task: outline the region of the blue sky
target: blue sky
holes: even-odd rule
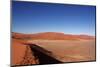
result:
[[[66,34],[80,34],[95,35],[95,6],[87,6],[77,5],[65,4],[67,5],[63,4],[51,4],[45,3],[29,2],[13,1],[12,6],[12,32],[27,33],[31,33],[48,32],[62,32]]]

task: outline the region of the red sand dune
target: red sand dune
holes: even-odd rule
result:
[[[87,40],[94,39],[96,38],[94,36],[84,35],[74,35],[61,33],[53,32],[49,32],[39,33],[33,34],[29,34],[15,33],[13,31],[12,36],[12,37],[17,38],[21,39],[19,38],[24,39],[24,38],[29,39],[42,39],[55,40],[68,40],[73,39],[71,40],[83,39]]]
[[[23,65],[34,64],[38,64],[38,59],[37,59],[32,55],[32,51],[31,51],[29,46],[27,45],[25,45],[21,42],[15,39],[12,39],[12,43],[11,48],[12,46],[11,50],[12,54],[11,58],[12,58],[11,62],[12,66],[15,65]]]
[[[95,44],[94,43],[95,43],[95,37],[94,36],[89,36],[89,35],[71,35],[71,34],[57,33],[57,32],[45,32],[45,33],[36,33],[36,34],[22,34],[22,33],[15,33],[15,32],[12,32],[12,62],[11,63],[12,65],[27,65],[27,64],[39,64],[39,62],[38,59],[36,59],[36,57],[34,55],[32,55],[32,51],[30,49],[28,45],[25,45],[25,42],[27,44],[27,40],[38,40],[39,39],[38,43],[41,43],[41,44],[38,45],[44,44],[44,47],[47,47],[47,49],[49,49],[54,51],[55,50],[55,51],[58,51],[58,50],[55,49],[57,47],[58,49],[61,49],[62,48],[63,49],[63,48],[66,48],[66,47],[62,47],[62,45],[60,45],[58,46],[58,43],[61,43],[62,44],[66,42],[66,43],[70,43],[67,45],[68,50],[66,50],[67,53],[68,55],[67,55],[69,58],[66,58],[64,60],[67,59],[68,61],[72,61],[73,62],[73,61],[76,61],[76,59],[74,59],[72,58],[74,56],[76,58],[77,56],[75,56],[73,55],[73,56],[71,56],[71,58],[69,57],[71,53],[73,54],[76,53],[76,54],[81,54],[81,53],[84,54],[84,56],[86,56],[85,53],[88,53],[90,49],[94,49],[92,50],[93,51],[93,53],[91,53],[93,56],[92,56],[92,59],[95,59],[95,55],[94,54],[95,54]],[[55,41],[57,44],[54,46],[53,44],[52,45],[49,45],[52,40],[66,40],[62,43],[62,42],[59,42],[57,41],[57,42]],[[81,41],[84,41],[84,40],[90,41],[89,43],[87,43],[88,45],[83,46]],[[74,40],[81,40],[80,43],[75,45],[75,43],[73,43]],[[43,42],[41,43],[42,40],[48,40],[48,42]],[[91,46],[91,44],[93,40],[93,45]],[[77,47],[77,49],[74,48],[74,46],[76,46]],[[83,58],[80,55],[78,57]],[[72,40],[72,41],[68,41],[68,40]],[[45,43],[47,46],[45,46]],[[54,47],[54,48],[51,48],[51,47]],[[90,41],[91,39],[92,41]],[[64,46],[66,46],[65,44]],[[72,46],[72,48],[70,46]],[[89,48],[87,46],[89,46]],[[80,48],[82,48],[81,50]],[[71,50],[73,51],[71,52]],[[88,50],[87,52],[86,50]],[[62,54],[63,52],[61,52]],[[89,60],[91,60],[88,58]],[[87,59],[87,58],[84,58]],[[78,61],[78,58],[77,61]],[[76,43],[78,43],[76,42]],[[83,43],[83,44],[85,44]],[[74,44],[74,46],[73,45]],[[61,46],[59,47],[59,46]],[[83,49],[83,48],[85,48]],[[70,49],[72,49],[70,50]],[[85,50],[85,49],[87,49]],[[75,52],[73,53],[73,52]],[[87,54],[89,56],[89,55]],[[66,42],[67,41],[67,42]],[[90,43],[91,42],[91,43]],[[81,44],[81,45],[80,44]],[[43,46],[42,46],[43,47]],[[86,46],[86,47],[85,46]],[[61,47],[61,48],[60,47]],[[60,52],[60,51],[59,51]],[[64,51],[65,52],[65,51]],[[82,52],[83,52],[83,53]],[[65,54],[65,53],[64,53]],[[91,57],[90,57],[91,58]]]

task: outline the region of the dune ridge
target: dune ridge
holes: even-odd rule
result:
[[[72,40],[85,39],[86,40],[95,39],[95,36],[84,35],[83,33],[83,35],[79,35],[67,34],[55,32],[45,32],[32,34],[28,34],[18,33],[12,32],[12,36],[13,38],[24,39],[41,39],[54,40],[69,40],[67,39]]]

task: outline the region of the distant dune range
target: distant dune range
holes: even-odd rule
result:
[[[53,63],[57,62],[55,63],[66,62],[70,62],[87,61],[94,61],[95,59],[95,36],[83,35],[66,34],[62,33],[54,32],[47,32],[32,34],[24,34],[20,33],[12,32],[12,61],[12,65],[19,65],[40,64],[46,64]],[[30,44],[32,45],[30,48]],[[33,45],[33,49],[32,47]]]
[[[36,39],[34,40],[40,39],[53,40],[72,40],[83,39],[87,40],[90,39],[88,40],[93,39],[96,38],[94,36],[84,35],[77,35],[67,34],[54,32],[46,32],[42,33],[30,34],[14,33],[13,31],[12,36],[13,38],[26,39]]]

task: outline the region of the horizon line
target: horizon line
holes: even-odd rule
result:
[[[89,34],[80,33],[80,34],[69,33],[59,32],[34,32],[36,33],[32,32],[30,33],[18,32],[11,31],[11,33],[15,33],[24,34],[33,34],[46,33],[59,33],[67,35],[81,35],[94,36],[95,38],[96,34],[93,35]]]

